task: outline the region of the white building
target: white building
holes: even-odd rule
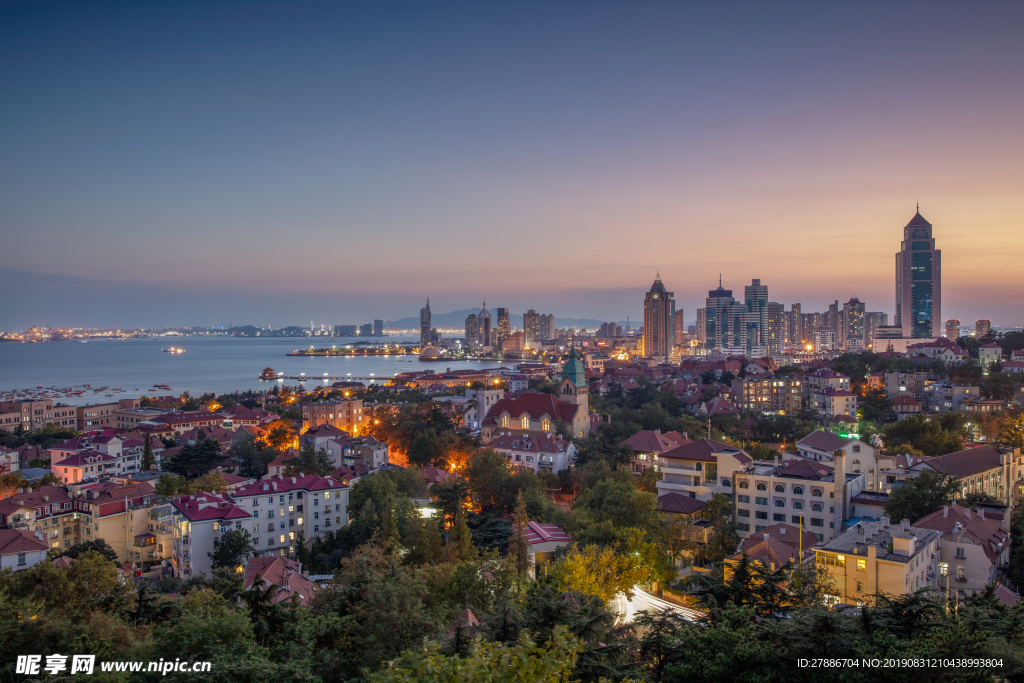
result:
[[[212,577],[212,561],[208,554],[213,552],[215,540],[220,539],[222,533],[233,528],[242,528],[251,515],[232,501],[230,496],[208,493],[199,493],[173,499],[172,504],[174,509],[172,535],[172,567],[176,577],[185,579],[202,574]]]
[[[708,439],[700,439],[662,453],[661,458],[666,464],[662,467],[663,479],[656,484],[659,496],[672,492],[678,492],[703,501],[707,501],[717,494],[733,495],[734,489],[733,478],[736,472],[752,462],[752,458],[743,450]]]
[[[15,572],[25,570],[45,560],[48,549],[47,543],[37,538],[32,531],[18,529],[0,529],[0,570],[9,569]]]
[[[487,443],[487,447],[503,454],[513,467],[527,468],[535,471],[544,470],[556,472],[569,468],[575,460],[575,445],[549,432],[542,436],[532,436],[525,434],[513,434],[499,435]]]

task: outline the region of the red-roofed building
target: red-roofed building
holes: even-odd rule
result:
[[[720,396],[703,403],[700,408],[700,414],[711,417],[725,415],[737,414],[740,412],[726,397]]]
[[[528,551],[531,557],[530,575],[535,577],[537,568],[552,559],[555,551],[559,548],[572,544],[573,540],[568,534],[555,525],[549,524],[542,524],[531,520],[524,531],[528,547]]]
[[[960,594],[969,594],[983,590],[990,583],[998,581],[1000,566],[1009,563],[1011,540],[1010,531],[998,521],[986,518],[966,507],[953,503],[912,523],[915,528],[933,529],[943,533],[939,556],[940,589],[944,589],[949,575],[950,588]]]
[[[22,529],[0,529],[0,570],[9,569],[15,572],[25,570],[45,560],[48,549],[47,543],[39,539],[30,531]]]
[[[305,402],[301,403],[302,413],[302,427],[300,431],[304,433],[320,425],[329,425],[343,431],[346,435],[357,436],[363,433],[364,419],[363,400],[337,397],[325,400]]]
[[[660,458],[660,454],[691,442],[685,434],[673,431],[662,433],[660,429],[655,430],[641,430],[624,442],[634,450],[631,459],[631,468],[634,474],[641,475],[647,468],[654,467],[657,472],[666,465],[665,461]]]
[[[212,563],[209,555],[214,549],[214,541],[220,538],[222,533],[233,528],[245,528],[251,518],[250,513],[238,506],[228,494],[198,493],[177,498],[171,502],[173,510],[172,551],[172,567],[176,577],[185,579],[202,574],[212,577]]]
[[[921,413],[922,403],[910,396],[906,395],[899,395],[893,402],[893,409],[896,414],[898,419],[904,419],[917,415]]]
[[[205,410],[200,411],[170,412],[154,417],[147,421],[138,423],[135,427],[140,432],[164,436],[171,436],[177,434],[181,434],[198,427],[207,427],[212,425],[223,426],[224,416]]]
[[[838,416],[846,416],[856,419],[857,415],[857,396],[848,390],[825,387],[813,392],[811,396],[811,407],[829,420]]]
[[[313,475],[305,475],[294,477],[273,476],[240,488],[233,495],[233,501],[252,517],[246,528],[254,539],[258,555],[289,555],[295,552],[296,541],[300,535],[306,539],[317,537],[326,532],[342,529],[348,526],[347,510],[349,493],[348,484],[341,480]]]
[[[733,475],[753,460],[741,449],[708,439],[699,439],[662,453],[662,458],[666,464],[662,469],[663,479],[657,483],[659,496],[672,492],[679,492],[706,502],[718,493],[733,494]]]
[[[12,528],[32,531],[39,538],[44,538],[51,548],[66,548],[85,540],[92,540],[91,530],[85,517],[89,510],[89,503],[81,498],[71,496],[66,489],[60,486],[45,485],[33,490],[25,490],[0,501],[0,526],[8,526]]]
[[[531,469],[535,471],[545,470],[556,472],[570,468],[575,459],[575,445],[550,432],[545,435],[536,437],[527,435],[498,435],[489,442],[486,446],[504,455],[512,467]]]
[[[245,569],[243,588],[247,590],[253,587],[258,575],[260,579],[259,587],[264,588],[271,585],[276,586],[271,600],[273,604],[291,601],[295,596],[303,606],[307,606],[319,587],[309,579],[308,572],[302,572],[302,565],[297,561],[280,556],[251,557]]]
[[[799,527],[783,523],[777,523],[764,528],[760,534],[754,534],[742,542],[739,551],[725,560],[726,581],[730,578],[734,568],[745,554],[749,561],[759,562],[773,571],[789,563],[796,565],[808,563],[814,560],[815,554],[812,549],[818,542],[817,536],[807,531],[801,531]]]

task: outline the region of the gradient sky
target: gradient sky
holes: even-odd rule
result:
[[[816,311],[856,294],[873,310],[894,311],[894,253],[918,200],[943,252],[943,316],[1024,325],[1024,3],[710,3],[703,10],[675,2],[58,3],[33,1],[0,6],[0,330],[37,324],[145,326],[234,323],[282,325],[414,316],[428,293],[436,312],[487,304],[609,320],[637,315],[657,269],[689,320],[719,277],[737,293],[755,276],[768,285],[770,299]]]

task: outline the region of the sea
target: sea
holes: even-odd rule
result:
[[[90,340],[86,342],[0,343],[0,396],[9,401],[11,391],[31,391],[52,395],[61,402],[73,405],[105,402],[113,399],[188,393],[195,395],[210,392],[217,394],[246,390],[270,390],[275,385],[304,386],[307,390],[348,377],[371,378],[358,380],[367,383],[386,383],[395,374],[416,370],[442,371],[449,369],[513,367],[518,361],[448,361],[422,362],[414,355],[337,357],[286,355],[298,349],[344,347],[354,340],[342,338],[158,337],[117,340]],[[307,377],[304,381],[289,379],[268,381],[259,379],[260,372],[267,366],[290,377]],[[82,396],[55,395],[51,388],[82,391]],[[390,337],[379,341],[414,342],[414,338]],[[184,353],[169,353],[162,350],[171,346],[182,349]],[[156,389],[156,385],[165,385],[171,389]],[[335,379],[323,380],[325,374]]]

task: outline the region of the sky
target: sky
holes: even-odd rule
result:
[[[1024,40],[1024,5],[1018,2],[708,3],[702,8],[679,2],[65,3],[38,1],[0,4],[0,330],[32,325],[150,327],[185,325],[351,323],[416,315],[427,295],[436,313],[487,304],[609,320],[641,316],[643,296],[658,272],[689,320],[719,279],[738,294],[755,277],[769,286],[769,299],[815,311],[856,295],[872,310],[894,312],[894,254],[918,201],[943,253],[943,316],[1024,325]]]

